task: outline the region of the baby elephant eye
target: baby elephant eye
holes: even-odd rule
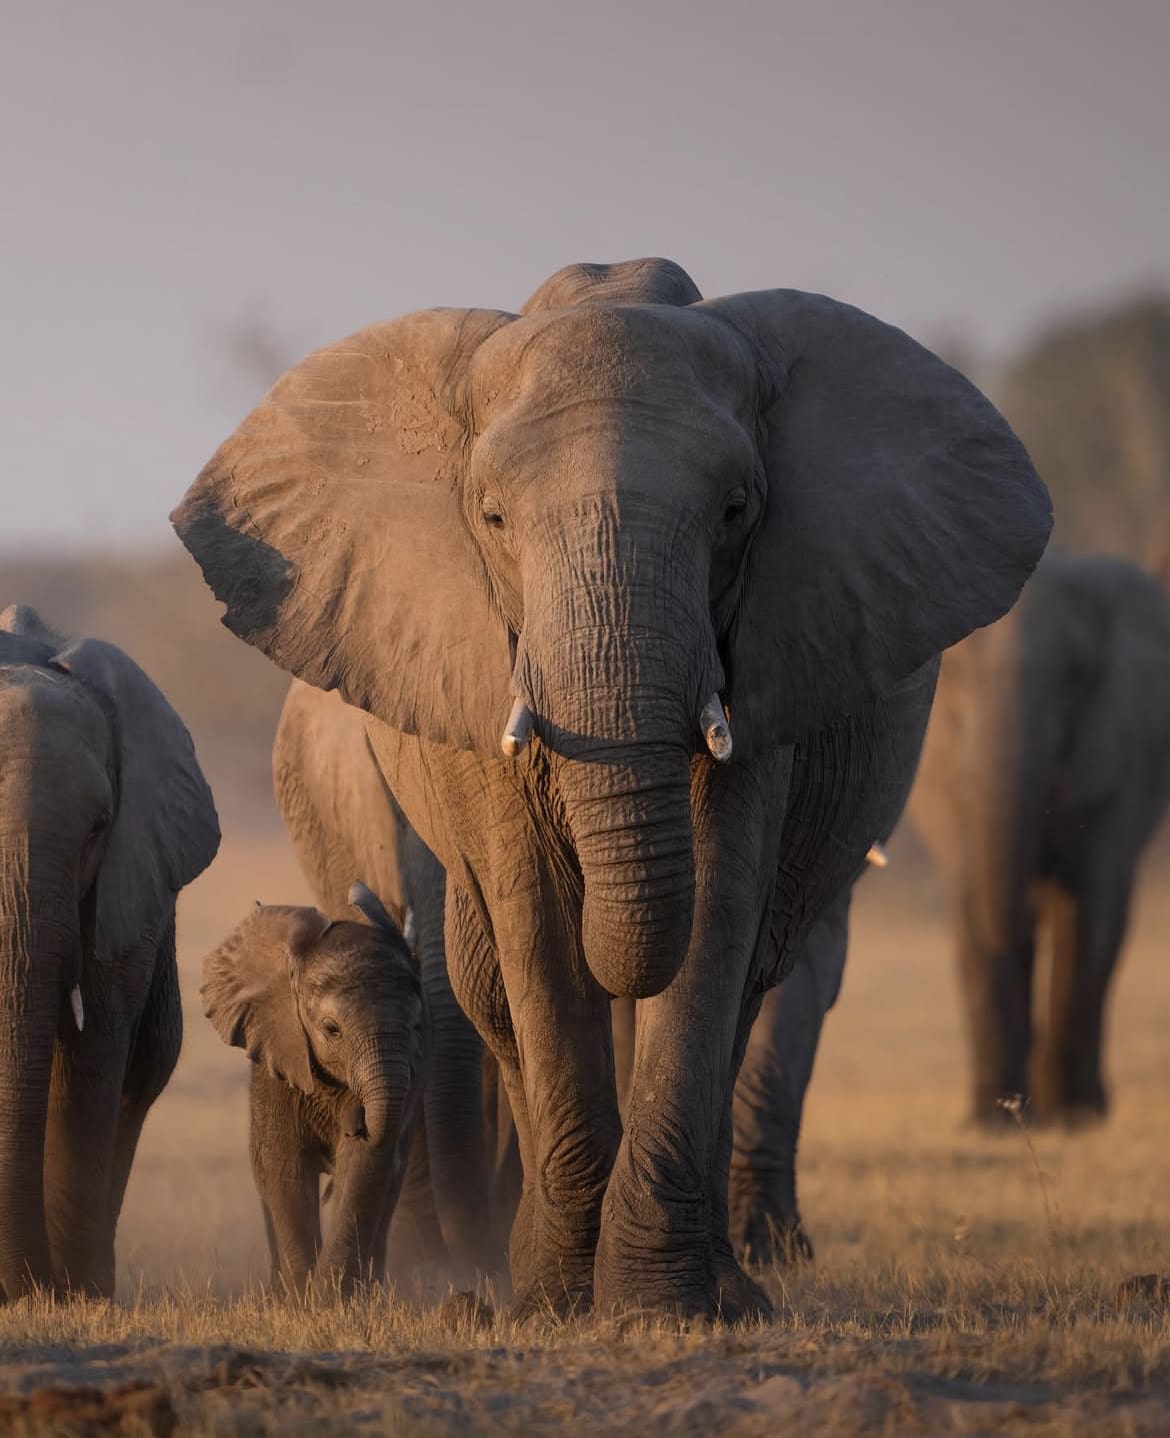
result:
[[[321,1024],[322,1032],[328,1037],[334,1039],[340,1037],[341,1030],[338,1024],[332,1019],[324,1019]]]
[[[489,497],[485,497],[482,502],[481,511],[485,521],[491,528],[502,529],[505,524],[505,518],[502,508],[496,499]]]

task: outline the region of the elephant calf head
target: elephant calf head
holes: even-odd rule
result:
[[[202,993],[205,1013],[226,1043],[243,1048],[254,1062],[302,1093],[333,1095],[341,1134],[377,1145],[396,1145],[416,1102],[428,1048],[428,1022],[418,969],[403,936],[370,890],[355,884],[350,899],[371,922],[332,921],[316,908],[258,905],[204,961]]]

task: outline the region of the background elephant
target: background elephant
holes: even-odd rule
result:
[[[1037,1116],[1075,1121],[1104,1114],[1107,1104],[1101,1057],[1106,998],[1124,936],[1137,864],[1170,796],[1170,603],[1156,581],[1125,560],[1054,553],[1045,556],[1015,609],[997,624],[972,636],[946,655],[910,813],[950,885],[960,973],[972,1051],[974,1116],[986,1122],[1001,1118],[1000,1099],[1030,1094]],[[1047,933],[1052,951],[1046,1006],[1034,1044],[1037,930]]]
[[[141,1128],[148,1110],[173,1072],[181,1044],[182,1020],[175,950],[175,898],[214,858],[220,840],[215,810],[185,726],[149,679],[119,648],[92,638],[66,644],[24,606],[0,613],[0,1288],[11,1300],[38,1284],[108,1296],[114,1291],[114,1233]]]
[[[393,794],[447,873],[446,946],[452,989],[498,1059],[518,1131],[525,1183],[509,1252],[519,1313],[591,1300],[732,1317],[769,1307],[731,1254],[727,1206],[733,1082],[762,995],[889,821],[907,739],[899,683],[932,686],[937,653],[1011,607],[1052,526],[1047,494],[1002,418],[966,380],[898,331],[828,298],[776,290],[706,302],[678,265],[648,259],[617,266],[575,266],[552,277],[517,314],[484,310],[430,310],[366,330],[292,369],[205,468],[172,518],[239,635],[294,673],[382,719],[369,741]],[[641,999],[624,1134],[614,1084],[610,995]]]
[[[391,1236],[392,1268],[400,1275],[422,1263],[443,1266],[449,1260],[460,1278],[500,1268],[517,1185],[506,1145],[497,1163],[497,1107],[501,1100],[492,1072],[484,1085],[485,1046],[454,998],[448,978],[443,934],[445,881],[443,869],[403,815],[375,760],[366,731],[380,722],[345,703],[337,696],[294,680],[281,715],[272,756],[277,803],[317,903],[331,917],[345,916],[350,885],[361,874],[402,926],[408,911],[414,916],[414,943],[430,1014],[431,1058],[423,1102],[423,1122],[417,1126],[405,1189],[395,1213]]]
[[[372,893],[358,883],[349,894],[369,923],[333,921],[318,909],[259,905],[203,962],[204,1011],[226,1043],[244,1048],[253,1062],[250,1090],[250,1145],[253,1173],[263,1207],[274,1283],[301,1292],[312,1277],[347,1294],[361,1279],[380,1279],[386,1271],[386,1237],[403,1179],[426,1076],[429,1022],[416,961],[397,927]],[[320,1178],[333,1176],[327,1235],[323,1243],[320,1210]]]

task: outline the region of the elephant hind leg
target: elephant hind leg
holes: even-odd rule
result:
[[[428,1271],[446,1273],[450,1260],[434,1201],[425,1124],[420,1120],[415,1126],[399,1200],[393,1210],[388,1229],[389,1270],[394,1280],[416,1280]],[[386,1268],[384,1263],[379,1266],[379,1272]]]
[[[1064,887],[1051,882],[1035,886],[1040,932],[1046,942],[1049,954],[1046,995],[1042,992],[1039,1001],[1041,1015],[1031,1073],[1033,1111],[1038,1120],[1047,1121],[1058,1116],[1062,1104],[1065,1031],[1075,983],[1079,904],[1077,896]]]
[[[1011,913],[999,916],[992,925],[983,920],[976,905],[964,899],[960,901],[959,931],[959,973],[967,1017],[974,1070],[973,1116],[977,1122],[995,1124],[1005,1120],[1001,1100],[1029,1095],[1035,943],[1035,919],[1025,893]]]
[[[184,1028],[175,948],[174,920],[157,951],[147,1001],[137,1027],[127,1064],[120,1102],[109,1175],[108,1205],[111,1234],[116,1229],[141,1131],[149,1110],[171,1078],[179,1058]]]
[[[1050,1042],[1047,1115],[1077,1126],[1105,1116],[1108,1103],[1102,1068],[1103,1031],[1108,991],[1127,929],[1135,861],[1114,846],[1102,845],[1093,863],[1088,864],[1074,901],[1066,906],[1054,951],[1049,1028]]]

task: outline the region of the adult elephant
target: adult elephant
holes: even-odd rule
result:
[[[733,1082],[758,1004],[819,911],[855,873],[887,818],[892,769],[904,763],[903,681],[927,684],[938,652],[1011,606],[1051,528],[1047,494],[1003,419],[963,378],[897,330],[828,298],[778,290],[706,302],[677,265],[653,260],[571,268],[546,281],[520,313],[435,309],[376,326],[311,357],[288,374],[206,467],[172,518],[238,633],[287,669],[380,717],[374,752],[396,798],[447,872],[446,956],[455,994],[499,1060],[518,1130],[525,1183],[510,1250],[519,1304],[630,1303],[726,1317],[767,1308],[731,1255],[726,1207]],[[622,1131],[615,1096],[609,995],[642,999],[627,1122]]]
[[[1076,1123],[1104,1115],[1108,1101],[1102,1070],[1102,1041],[1107,995],[1122,943],[1139,859],[1170,797],[1170,601],[1154,579],[1122,558],[1047,554],[1011,614],[946,654],[910,812],[951,888],[963,993],[973,1061],[973,1114],[981,1122],[1002,1120],[1001,1099],[1029,1095],[1036,1116]],[[1037,926],[1050,934],[1052,955],[1047,1014],[1035,1043],[1033,1019]]]
[[[187,731],[158,689],[120,649],[93,638],[64,643],[28,608],[14,605],[0,614],[0,1289],[10,1301],[38,1286],[110,1296],[114,1289],[116,1224],[143,1120],[174,1069],[181,1043],[182,1021],[175,949],[175,898],[214,858],[220,840],[216,814]]]
[[[328,693],[294,680],[280,716],[273,753],[274,786],[280,811],[318,905],[328,914],[344,918],[355,876],[364,874],[401,929],[412,914],[414,944],[430,1015],[430,1060],[422,1107],[423,1121],[416,1127],[408,1175],[392,1221],[390,1246],[392,1267],[400,1274],[423,1264],[453,1267],[462,1278],[499,1268],[504,1248],[501,1233],[515,1205],[506,1162],[497,1161],[497,1114],[485,1114],[484,1044],[456,1001],[448,978],[443,934],[445,889],[444,870],[410,825],[386,783],[366,732],[382,722]]]

